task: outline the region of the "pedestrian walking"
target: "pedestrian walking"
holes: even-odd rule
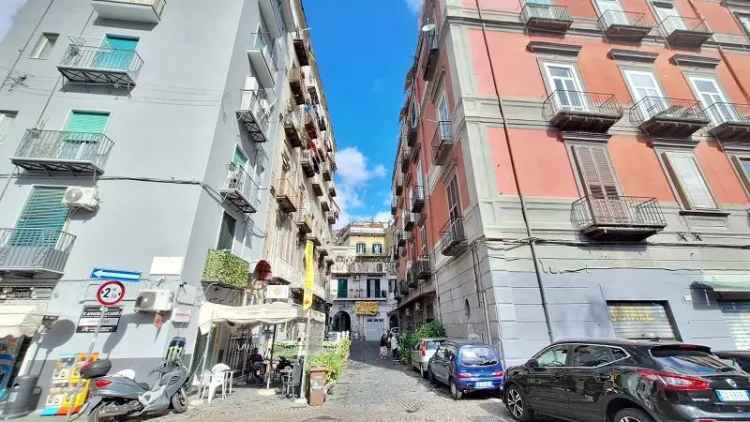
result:
[[[393,359],[395,361],[399,361],[400,357],[399,356],[399,344],[398,339],[396,335],[391,335],[390,343],[391,351],[392,349]]]
[[[386,359],[388,355],[388,351],[389,341],[387,334],[384,332],[381,337],[380,340],[380,359]]]

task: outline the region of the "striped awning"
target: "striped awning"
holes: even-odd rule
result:
[[[710,288],[716,292],[750,292],[750,273],[746,274],[705,274],[701,283],[702,284]]]

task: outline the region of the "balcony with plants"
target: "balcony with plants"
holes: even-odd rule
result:
[[[206,260],[202,276],[202,282],[208,284],[212,283],[228,287],[239,289],[247,288],[250,275],[249,263],[243,259],[235,255],[229,250],[209,250]]]

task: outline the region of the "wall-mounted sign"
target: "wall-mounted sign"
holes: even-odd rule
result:
[[[0,301],[7,300],[40,300],[49,299],[51,296],[52,288],[48,287],[17,286],[3,286],[0,290]]]
[[[192,318],[192,309],[188,307],[176,307],[172,310],[171,319],[173,323],[189,323]]]
[[[98,306],[85,306],[78,323],[77,329],[77,333],[95,333],[98,321],[101,316],[101,308]],[[111,307],[106,309],[100,328],[99,333],[109,333],[116,332],[122,313],[122,309],[118,307]]]
[[[265,299],[281,300],[285,300],[289,299],[289,285],[267,285],[266,288],[266,292]]]
[[[124,285],[118,281],[107,281],[100,285],[97,290],[96,297],[97,301],[103,306],[109,307],[114,306],[123,301],[126,293]]]
[[[366,315],[373,316],[378,314],[379,310],[379,303],[370,301],[368,302],[357,302],[355,306],[355,313],[358,315]]]
[[[139,272],[128,271],[111,269],[99,268],[94,268],[90,275],[91,278],[97,280],[119,280],[129,282],[135,282],[139,281],[141,277],[141,273]]]

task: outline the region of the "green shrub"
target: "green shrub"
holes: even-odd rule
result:
[[[343,371],[344,366],[349,357],[351,340],[345,339],[338,343],[334,343],[324,344],[323,352],[312,357],[309,362],[309,367],[324,367],[326,371],[327,384],[337,381],[340,377]]]
[[[249,263],[233,254],[228,250],[209,250],[202,276],[203,282],[218,283],[242,289],[246,288],[248,284],[249,274]]]
[[[417,329],[416,334],[418,338],[428,338],[445,337],[446,333],[441,321],[434,320],[423,324]]]
[[[426,338],[445,337],[446,333],[444,328],[440,322],[436,320],[422,324],[418,327],[416,331],[412,332],[406,332],[402,333],[399,339],[399,348],[402,362],[409,364],[411,363],[411,352],[421,338]]]

